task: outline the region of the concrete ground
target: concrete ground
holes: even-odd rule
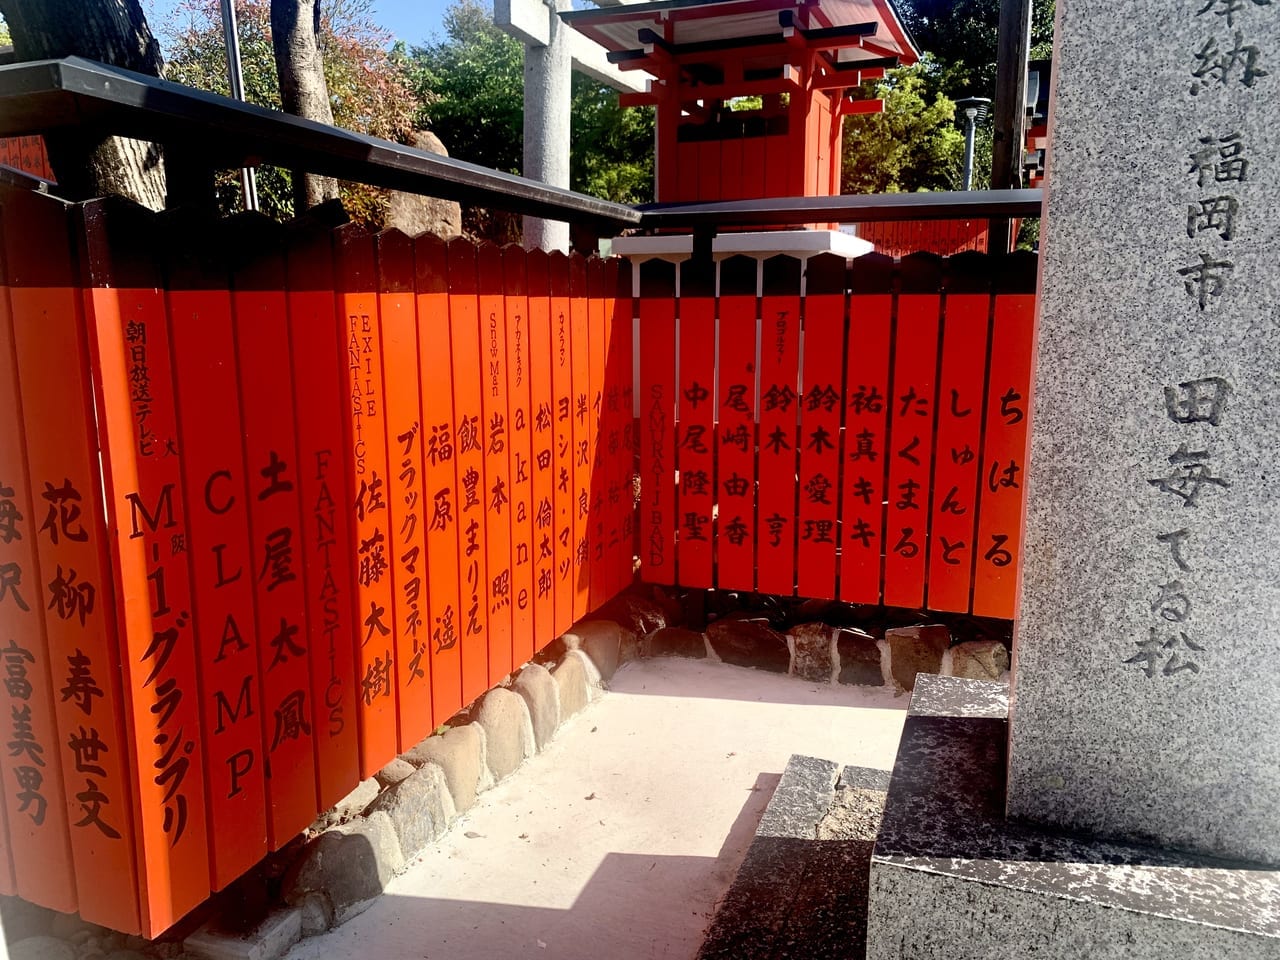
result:
[[[288,960],[427,958],[431,960],[599,960],[691,960],[716,907],[732,880],[789,756],[798,753],[876,769],[891,770],[909,699],[878,688],[821,686],[778,675],[702,661],[659,659],[629,663],[619,670],[607,694],[564,727],[549,748],[479,800],[445,837],[419,856],[368,911],[324,936],[305,940],[293,949]]]

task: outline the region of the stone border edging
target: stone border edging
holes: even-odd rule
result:
[[[712,621],[704,632],[668,624],[670,610],[635,589],[624,593],[553,641],[542,653],[478,699],[443,728],[400,755],[317,818],[286,856],[281,886],[282,903],[247,934],[224,930],[216,917],[182,940],[150,943],[130,937],[120,960],[277,960],[301,939],[322,934],[366,910],[391,880],[471,809],[479,795],[516,773],[525,761],[546,749],[563,725],[600,697],[621,664],[638,658],[685,657],[769,670],[818,683],[884,686],[909,691],[918,672],[985,678],[1008,667],[1007,650],[997,641],[977,641],[951,645],[946,626],[924,625],[890,628],[880,640],[861,630],[814,621],[775,631],[765,617],[746,614]],[[56,919],[26,938],[67,944],[70,960],[111,960],[111,955],[93,947],[95,939],[114,944],[112,932],[46,910],[50,916],[77,924],[77,939],[58,940]]]

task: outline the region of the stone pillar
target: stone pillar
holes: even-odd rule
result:
[[[1280,12],[1264,0],[1058,0],[1031,436],[1021,609],[1014,641],[1012,703],[1000,685],[933,677],[913,694],[872,862],[868,922],[868,960],[970,960],[1038,956],[1078,960],[1280,959],[1280,865],[1280,294]]]
[[[550,36],[545,46],[526,44],[524,66],[524,110],[523,125],[524,147],[524,176],[556,186],[569,188],[570,176],[569,169],[571,129],[570,115],[572,62],[570,42],[571,29],[558,18],[557,11],[572,9],[569,0],[546,0]],[[523,220],[524,245],[528,248],[557,249],[567,253],[569,249],[569,223],[525,216]]]
[[[1280,864],[1280,322],[1280,9],[1261,0],[1058,0],[1039,320],[1039,341],[1021,623],[1015,644],[1007,803],[1010,816],[1057,828],[1223,857]]]

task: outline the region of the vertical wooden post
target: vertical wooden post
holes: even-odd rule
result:
[[[1001,0],[998,36],[997,80],[994,107],[994,136],[991,181],[991,189],[1013,189],[1021,186],[1021,160],[1024,137],[1027,70],[1030,48],[1031,14],[1031,0]],[[1011,244],[1011,221],[1007,219],[991,220],[988,250],[993,253],[1007,252]]]

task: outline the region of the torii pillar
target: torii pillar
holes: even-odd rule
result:
[[[607,60],[605,49],[561,22],[559,12],[572,9],[571,0],[494,0],[494,24],[525,44],[524,63],[523,176],[568,189],[570,182],[571,102],[571,73],[574,68],[623,92],[644,93],[649,74],[639,71],[623,72]],[[522,222],[525,247],[568,252],[570,242],[569,223],[526,216]],[[617,5],[616,1],[600,0],[601,5]]]
[[[571,88],[572,61],[569,37],[575,32],[560,20],[558,11],[571,8],[571,0],[542,0],[547,19],[547,42],[540,46],[526,43],[524,65],[524,100],[523,123],[524,152],[523,175],[553,186],[568,188],[570,184]],[[525,247],[568,252],[570,242],[569,223],[525,216],[523,220],[523,238]]]

